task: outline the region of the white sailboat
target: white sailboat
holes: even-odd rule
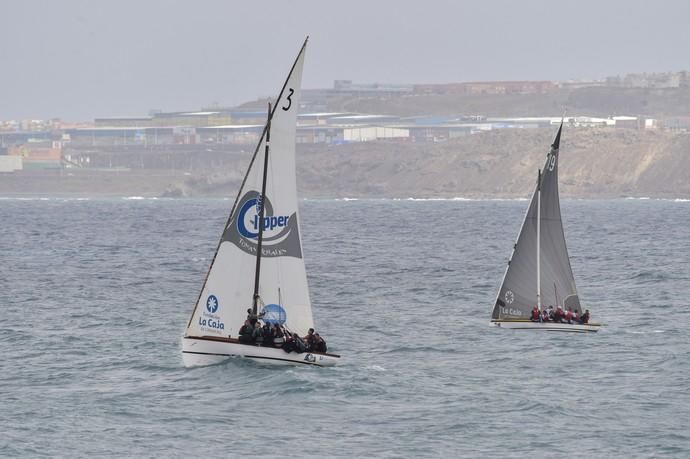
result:
[[[537,184],[531,200],[495,301],[490,324],[502,328],[576,332],[597,332],[601,324],[592,323],[540,321],[530,321],[532,310],[536,306],[541,313],[547,306],[556,309],[576,311],[580,314],[584,313],[579,299],[565,241],[561,217],[558,187],[558,160],[561,135],[563,124],[562,121],[543,168],[539,171]]]
[[[269,104],[268,119],[224,229],[214,257],[182,340],[182,357],[186,367],[214,364],[235,356],[244,357],[268,363],[327,366],[334,365],[339,359],[339,355],[316,352],[287,352],[280,348],[240,343],[238,337],[240,328],[246,320],[248,308],[259,316],[263,310],[265,321],[270,315],[287,330],[303,336],[314,326],[302,247],[296,185],[295,154],[295,131],[301,88],[301,82],[307,39],[303,45],[272,109]]]

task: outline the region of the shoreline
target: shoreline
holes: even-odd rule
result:
[[[235,197],[214,195],[174,196],[164,196],[128,194],[68,193],[0,193],[0,201],[97,201],[101,200],[152,201],[202,200],[215,201],[234,201]],[[364,196],[354,197],[315,196],[298,197],[298,201],[303,202],[311,201],[336,202],[461,202],[528,202],[530,198],[524,197],[489,196],[475,197],[451,196],[446,197],[436,196],[419,196],[397,197],[393,196],[381,197]],[[690,202],[690,196],[603,196],[599,197],[587,196],[562,196],[560,201],[589,201],[593,202],[602,201],[653,201],[676,202]]]

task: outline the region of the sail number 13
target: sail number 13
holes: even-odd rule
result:
[[[288,111],[291,107],[292,102],[291,98],[294,93],[294,89],[293,88],[289,88],[289,93],[286,99],[287,99],[287,103],[288,102],[286,106],[281,107],[283,111]]]

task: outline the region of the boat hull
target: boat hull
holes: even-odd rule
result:
[[[185,367],[191,367],[212,365],[220,363],[232,357],[242,357],[251,359],[258,362],[279,365],[296,365],[335,366],[339,361],[341,357],[335,354],[310,352],[300,353],[292,352],[288,353],[279,348],[265,347],[239,343],[236,339],[207,337],[182,337],[182,356]]]
[[[527,320],[505,320],[491,320],[489,325],[501,328],[524,330],[529,330],[550,331],[563,332],[584,333],[597,332],[601,326],[601,324],[592,323],[588,324],[574,324],[550,322],[534,322]]]

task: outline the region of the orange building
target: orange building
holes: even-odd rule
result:
[[[57,141],[50,143],[46,143],[42,142],[33,144],[29,143],[8,147],[7,155],[14,156],[21,156],[23,160],[24,169],[32,169],[59,168],[61,163],[61,143]]]

